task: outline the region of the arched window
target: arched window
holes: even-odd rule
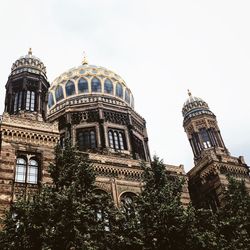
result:
[[[130,101],[130,93],[128,89],[126,89],[125,92],[125,100],[129,105]]]
[[[203,146],[205,149],[210,148],[211,146],[211,144],[209,136],[207,131],[206,128],[202,128],[201,130],[200,128],[200,135],[202,140]]]
[[[122,150],[127,149],[125,137],[124,131],[121,130],[111,129],[108,132],[109,144],[110,148],[117,150]]]
[[[81,78],[80,80],[79,78],[78,85],[78,92],[81,93],[88,93],[89,91],[88,86],[88,82],[85,78]]]
[[[34,111],[35,107],[35,93],[36,92],[27,90],[26,95],[26,105],[25,109],[29,111]]]
[[[75,85],[73,81],[68,81],[66,84],[65,88],[66,90],[66,96],[70,96],[75,94]]]
[[[38,182],[38,168],[39,166],[37,160],[33,159],[31,159],[27,162],[25,158],[23,157],[18,157],[16,163],[15,181],[17,182],[24,183],[33,184],[37,184]]]
[[[117,83],[116,86],[116,96],[121,97],[122,99],[123,95],[123,89],[121,84],[119,83]]]
[[[99,79],[95,77],[94,77],[91,82],[91,88],[92,92],[101,92],[101,83]]]
[[[122,194],[120,198],[121,204],[121,209],[124,214],[126,215],[124,216],[130,216],[130,215],[135,213],[135,199],[136,195],[134,193],[128,192],[126,192]]]
[[[86,129],[79,129],[77,132],[77,137],[79,149],[80,150],[95,149],[97,145],[96,144],[96,133],[94,128],[88,128]]]
[[[23,93],[24,92],[20,91],[15,93],[14,104],[14,112],[16,112],[20,110],[21,110],[22,106],[22,99]]]
[[[63,90],[62,86],[59,85],[59,87],[58,85],[55,91],[56,102],[57,102],[63,99],[64,97]]]
[[[113,94],[113,83],[110,81],[112,80],[106,79],[104,83],[104,92],[109,94]]]
[[[52,93],[50,91],[48,98],[48,105],[50,109],[54,104],[54,98]]]

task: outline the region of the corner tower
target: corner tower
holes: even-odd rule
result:
[[[0,212],[0,218],[3,214],[5,209],[19,196],[25,196],[36,191],[42,183],[50,183],[50,178],[47,172],[47,168],[54,158],[54,148],[59,138],[58,127],[57,123],[49,123],[45,121],[47,101],[47,96],[49,85],[46,75],[46,69],[41,60],[34,56],[31,51],[25,56],[23,56],[14,62],[6,86],[5,111],[0,118]]]
[[[223,141],[217,121],[216,117],[209,107],[207,103],[199,97],[195,97],[188,91],[189,96],[183,107],[182,112],[184,119],[183,126],[188,137],[194,156],[194,161],[195,165],[188,173],[190,197],[196,207],[209,207],[215,210],[223,203],[223,191],[227,184],[227,175],[233,176],[239,179],[245,179],[247,188],[250,190],[249,168],[245,162],[243,156],[237,157],[231,156]]]
[[[30,48],[27,55],[21,57],[14,62],[11,69],[11,72],[6,85],[5,110],[8,114],[13,115],[13,114],[30,113],[36,114],[45,120],[46,108],[47,104],[46,99],[47,92],[50,85],[47,80],[46,72],[46,68],[41,60],[33,55]]]

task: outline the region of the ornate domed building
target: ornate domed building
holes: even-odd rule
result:
[[[31,49],[27,55],[20,58],[14,62],[6,86],[5,110],[0,120],[0,217],[7,207],[20,195],[24,196],[34,192],[42,185],[52,182],[47,171],[49,165],[54,159],[54,147],[59,142],[63,148],[66,139],[71,141],[83,154],[87,154],[93,165],[96,175],[96,187],[111,194],[116,205],[120,206],[125,200],[133,201],[133,197],[141,191],[142,186],[141,177],[142,172],[141,161],[150,164],[150,158],[146,122],[134,109],[134,98],[131,91],[123,79],[114,72],[103,67],[88,64],[86,57],[80,66],[68,70],[55,79],[50,86],[46,74],[46,68],[41,60],[33,56]],[[182,200],[183,204],[188,204],[190,195],[193,203],[198,207],[209,207],[216,210],[223,201],[222,193],[227,184],[226,174],[246,180],[246,184],[250,191],[249,169],[242,156],[238,157],[231,156],[223,141],[215,115],[209,108],[207,103],[200,98],[192,96],[189,91],[189,96],[182,109],[184,119],[183,125],[193,151],[195,166],[185,175],[183,165],[178,166],[166,165],[167,172],[171,175],[184,177],[189,183],[183,186]]]
[[[223,201],[223,191],[226,187],[228,183],[226,175],[233,176],[240,179],[245,179],[246,185],[250,193],[250,185],[249,168],[245,162],[243,156],[237,157],[231,156],[224,143],[220,132],[216,117],[213,112],[209,109],[208,104],[200,98],[192,96],[189,91],[189,96],[183,107],[182,112],[184,118],[183,125],[193,151],[195,165],[188,173],[190,197],[194,205],[198,207],[207,207],[215,210],[220,206]]]
[[[131,91],[121,77],[112,71],[105,68],[89,64],[85,58],[80,66],[71,69],[60,75],[50,85],[46,76],[46,69],[41,60],[34,56],[30,50],[28,54],[20,58],[13,65],[6,86],[5,110],[1,119],[0,128],[1,137],[0,152],[0,215],[18,195],[26,195],[36,191],[43,183],[50,183],[50,177],[47,172],[48,164],[54,160],[54,146],[59,142],[63,148],[65,139],[69,139],[83,154],[87,154],[92,162],[97,175],[96,184],[98,188],[111,194],[116,205],[120,205],[122,201],[130,200],[141,191],[141,160],[150,165],[150,156],[148,144],[148,139],[145,120],[134,110],[134,99]],[[165,165],[169,175],[179,175],[185,177],[184,166]],[[189,202],[187,184],[183,189],[182,201],[185,205]]]

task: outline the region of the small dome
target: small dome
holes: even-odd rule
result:
[[[130,90],[127,86],[124,80],[118,75],[112,71],[100,66],[89,65],[85,59],[80,66],[70,69],[62,74],[53,81],[50,88],[48,104],[49,110],[54,108],[58,103],[63,103],[67,100],[78,100],[81,98],[89,98],[93,97],[100,98],[109,98],[110,102],[117,101],[123,105],[129,106],[133,108],[134,105],[133,96]]]
[[[38,74],[42,74],[46,79],[46,68],[42,61],[38,58],[32,55],[32,52],[30,48],[29,51],[27,55],[21,57],[14,62],[11,69],[11,75],[14,75],[23,72],[28,72]]]
[[[197,115],[204,114],[204,113],[213,115],[213,114],[209,109],[209,107],[207,103],[202,99],[198,97],[192,96],[192,95],[188,90],[189,97],[184,104],[182,109],[182,113],[184,118],[184,120]]]

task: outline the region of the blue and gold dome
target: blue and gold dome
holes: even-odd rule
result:
[[[182,113],[185,121],[188,118],[203,114],[207,114],[214,115],[210,110],[208,104],[202,99],[198,97],[192,96],[191,92],[188,89],[188,93],[189,97],[188,98],[184,104],[182,109]]]
[[[97,100],[99,98],[103,98],[107,97],[110,102],[114,101],[118,101],[124,105],[133,108],[134,104],[133,96],[130,90],[127,86],[124,80],[118,75],[112,71],[107,69],[103,67],[93,65],[89,65],[85,57],[81,65],[70,69],[62,74],[53,81],[50,88],[48,100],[48,106],[49,110],[53,109],[57,106],[68,101],[78,100],[82,98],[84,102],[84,97],[93,98]]]

